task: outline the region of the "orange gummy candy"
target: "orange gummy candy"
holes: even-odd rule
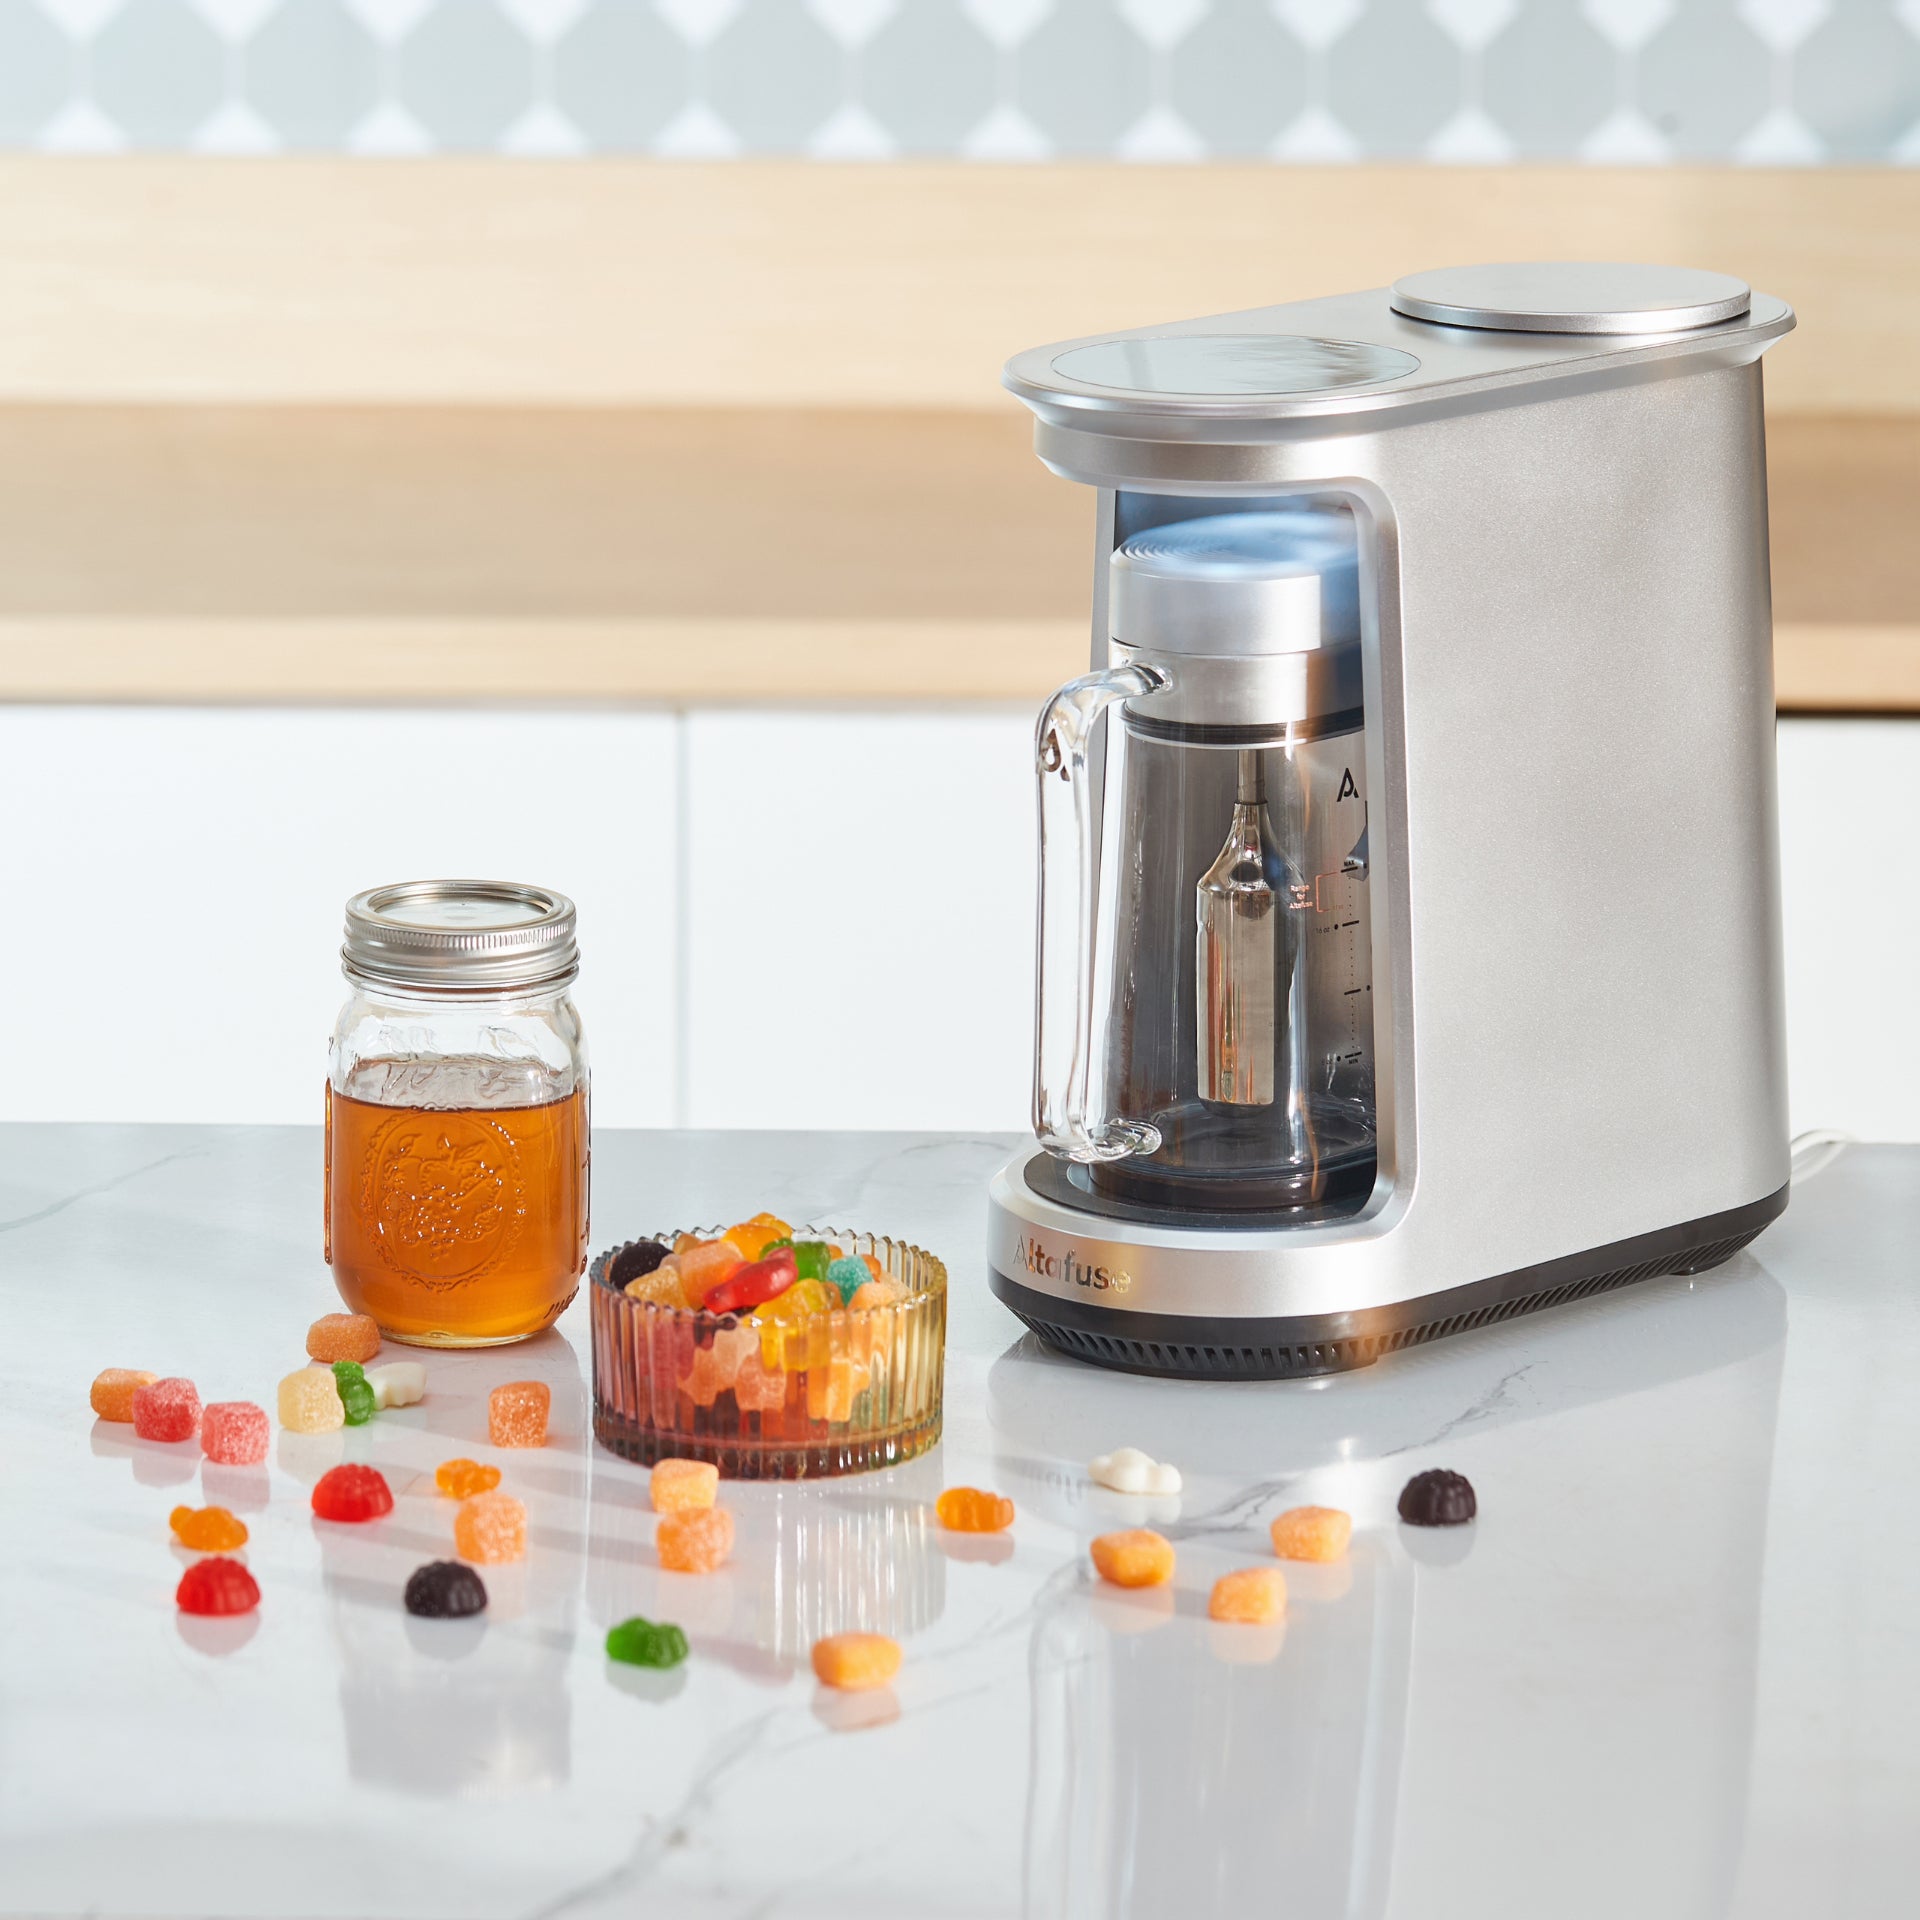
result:
[[[245,1545],[249,1537],[247,1526],[225,1507],[211,1506],[197,1510],[183,1505],[175,1508],[170,1515],[171,1529],[182,1545],[193,1551],[207,1553],[231,1552]]]
[[[306,1349],[311,1359],[329,1365],[340,1361],[365,1362],[372,1359],[381,1349],[381,1337],[378,1325],[370,1315],[335,1313],[318,1318],[307,1331]]]
[[[672,1256],[680,1276],[682,1290],[689,1306],[698,1307],[708,1292],[722,1283],[738,1268],[746,1263],[747,1257],[730,1238],[711,1242],[698,1243]]]
[[[698,1407],[710,1407],[722,1392],[734,1387],[744,1359],[758,1347],[758,1336],[751,1326],[722,1326],[715,1331],[709,1344],[695,1346],[690,1354],[688,1371],[679,1379],[679,1387]]]
[[[1096,1537],[1091,1544],[1091,1558],[1101,1578],[1124,1589],[1165,1585],[1174,1573],[1175,1557],[1173,1546],[1161,1535],[1151,1529],[1128,1529]]]
[[[717,1495],[718,1467],[710,1463],[680,1458],[666,1458],[653,1465],[650,1477],[650,1494],[654,1510],[664,1513],[713,1508]]]
[[[456,1549],[462,1558],[477,1564],[498,1564],[523,1559],[526,1549],[526,1512],[522,1501],[498,1491],[487,1491],[466,1499],[456,1513],[454,1527]]]
[[[737,1246],[746,1261],[756,1261],[763,1257],[766,1248],[777,1240],[791,1240],[793,1229],[789,1224],[770,1213],[762,1211],[746,1221],[729,1228],[722,1237]]]
[[[107,1421],[129,1423],[133,1420],[132,1402],[134,1394],[140,1387],[154,1383],[160,1376],[150,1372],[111,1368],[103,1370],[95,1379],[90,1390],[90,1406],[96,1416]]]
[[[515,1381],[497,1387],[489,1394],[489,1431],[491,1443],[496,1446],[525,1448],[545,1446],[551,1402],[551,1389],[546,1383],[538,1381]]]
[[[652,1272],[629,1281],[623,1289],[626,1296],[660,1306],[683,1310],[693,1303],[684,1284],[681,1270],[676,1259],[671,1256]]]
[[[662,1567],[676,1572],[703,1573],[714,1571],[726,1561],[732,1548],[734,1531],[732,1514],[716,1506],[668,1513],[659,1522],[655,1542]]]
[[[1257,1625],[1271,1624],[1283,1615],[1286,1604],[1286,1580],[1278,1568],[1256,1567],[1238,1570],[1222,1576],[1213,1586],[1209,1601],[1209,1617],[1215,1621]]]
[[[954,1487],[943,1491],[936,1503],[936,1513],[941,1525],[953,1531],[995,1533],[1003,1531],[1013,1523],[1015,1509],[1011,1500],[984,1490],[968,1487]]]
[[[500,1468],[457,1457],[444,1462],[436,1469],[435,1482],[439,1491],[461,1501],[467,1500],[478,1494],[491,1491],[499,1485],[501,1478]]]
[[[757,1348],[758,1334],[751,1328],[747,1328],[755,1337],[756,1349],[742,1360],[733,1382],[736,1403],[742,1413],[774,1411],[784,1405],[788,1389],[788,1375],[782,1366],[764,1366]]]
[[[1352,1529],[1351,1517],[1344,1511],[1316,1506],[1304,1506],[1284,1512],[1273,1521],[1270,1529],[1273,1551],[1280,1558],[1312,1562],[1338,1561],[1347,1551]]]
[[[895,1279],[883,1276],[862,1284],[847,1303],[850,1309],[856,1312],[865,1312],[896,1305],[907,1297],[908,1289]]]
[[[902,1665],[902,1650],[896,1641],[878,1633],[848,1632],[825,1637],[813,1645],[811,1659],[817,1678],[825,1685],[845,1691],[867,1691],[888,1685]]]
[[[871,1361],[863,1355],[832,1351],[824,1362],[815,1359],[807,1371],[808,1412],[811,1419],[843,1423],[851,1418],[855,1401],[868,1387],[871,1376]]]

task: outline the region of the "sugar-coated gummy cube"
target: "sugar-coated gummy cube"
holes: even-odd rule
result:
[[[469,1617],[486,1609],[488,1597],[483,1582],[471,1568],[457,1561],[437,1561],[423,1564],[409,1577],[403,1596],[407,1612],[418,1617],[452,1619]]]
[[[204,1458],[221,1465],[253,1465],[265,1460],[270,1438],[270,1423],[264,1409],[252,1402],[211,1403],[202,1412],[201,1441]]]
[[[380,1410],[416,1404],[424,1397],[426,1374],[424,1363],[402,1361],[388,1363],[368,1369],[365,1374],[366,1383],[373,1390],[375,1407]]]
[[[650,1494],[654,1510],[665,1513],[713,1507],[717,1496],[718,1468],[713,1464],[689,1459],[667,1458],[656,1463],[650,1471]]]
[[[229,1509],[217,1506],[196,1509],[182,1505],[175,1508],[170,1515],[170,1528],[182,1546],[196,1552],[219,1553],[236,1551],[248,1541],[248,1529]]]
[[[1241,1624],[1266,1625],[1280,1618],[1285,1611],[1287,1594],[1285,1576],[1275,1567],[1253,1567],[1236,1570],[1218,1578],[1211,1591],[1208,1609],[1210,1619],[1217,1621]]]
[[[345,1425],[345,1413],[335,1379],[329,1366],[313,1365],[295,1371],[282,1379],[277,1389],[277,1410],[280,1424],[289,1431],[307,1433],[334,1431]]]
[[[208,1616],[235,1615],[249,1612],[259,1604],[260,1592],[256,1581],[244,1566],[231,1559],[212,1557],[197,1561],[185,1572],[176,1589],[176,1604],[183,1613]]]
[[[677,1260],[670,1257],[665,1263],[627,1282],[623,1290],[627,1297],[661,1307],[683,1311],[698,1304],[690,1293]]]
[[[784,1405],[788,1390],[788,1375],[782,1365],[767,1367],[756,1349],[742,1360],[733,1383],[735,1400],[742,1413],[770,1412]]]
[[[700,1408],[711,1406],[721,1393],[734,1387],[743,1358],[757,1348],[759,1336],[751,1326],[721,1326],[713,1330],[710,1340],[698,1340],[687,1355],[688,1367],[677,1385]]]
[[[485,1491],[464,1501],[456,1513],[454,1527],[456,1548],[462,1559],[481,1564],[497,1564],[521,1560],[526,1552],[526,1509],[520,1500],[499,1491]]]
[[[661,1518],[656,1533],[656,1547],[663,1569],[695,1574],[713,1571],[725,1563],[732,1549],[734,1530],[732,1514],[718,1506],[670,1512]]]
[[[1313,1506],[1305,1506],[1285,1511],[1271,1523],[1270,1534],[1274,1553],[1280,1558],[1321,1563],[1337,1561],[1347,1552],[1352,1529],[1351,1517],[1342,1510]]]
[[[942,1526],[955,1531],[990,1533],[1002,1532],[1012,1524],[1015,1510],[1011,1500],[984,1490],[968,1487],[955,1487],[944,1490],[936,1502],[936,1515]]]
[[[110,1368],[97,1375],[90,1390],[90,1407],[97,1417],[112,1422],[128,1423],[133,1420],[133,1397],[138,1389],[156,1382],[159,1376],[151,1372]]]
[[[132,1416],[136,1434],[143,1439],[171,1443],[191,1439],[200,1427],[201,1405],[193,1382],[184,1378],[174,1377],[160,1379],[136,1388],[132,1397]]]
[[[822,1278],[837,1289],[845,1303],[851,1304],[856,1294],[871,1281],[872,1276],[864,1261],[857,1256],[846,1255],[834,1259],[826,1266]]]
[[[1400,1519],[1410,1525],[1432,1527],[1464,1524],[1476,1519],[1477,1499],[1473,1487],[1465,1477],[1449,1470],[1435,1469],[1412,1476],[1399,1495],[1398,1512]]]
[[[857,1312],[866,1312],[895,1306],[907,1298],[908,1289],[899,1282],[891,1278],[869,1279],[855,1291],[848,1302],[850,1309]]]
[[[683,1629],[671,1623],[657,1623],[635,1616],[619,1623],[609,1630],[605,1643],[606,1655],[615,1662],[659,1669],[669,1669],[683,1662],[688,1656],[688,1645]]]
[[[747,1263],[747,1257],[730,1238],[712,1242],[696,1243],[683,1251],[677,1250],[673,1256],[686,1303],[693,1307],[701,1306],[707,1294]]]
[[[865,1691],[885,1686],[897,1675],[902,1662],[902,1651],[897,1641],[878,1633],[850,1632],[825,1637],[814,1644],[811,1657],[816,1676],[824,1685],[845,1691]]]
[[[381,1517],[393,1511],[393,1495],[384,1477],[377,1469],[354,1462],[330,1468],[314,1485],[311,1496],[312,1510],[317,1517],[335,1522],[358,1523]]]
[[[489,1429],[491,1444],[501,1447],[528,1448],[546,1445],[552,1391],[546,1383],[538,1381],[515,1381],[494,1388],[489,1396]]]
[[[1174,1548],[1165,1537],[1150,1529],[1128,1529],[1096,1537],[1091,1544],[1091,1558],[1101,1578],[1124,1589],[1165,1585],[1172,1577],[1175,1564]]]
[[[308,1329],[306,1345],[310,1359],[327,1364],[339,1361],[367,1362],[377,1354],[382,1343],[378,1323],[370,1315],[333,1312],[318,1319]]]
[[[481,1464],[465,1458],[455,1458],[442,1463],[437,1467],[435,1477],[438,1490],[458,1500],[463,1501],[498,1487],[502,1476],[499,1467]]]

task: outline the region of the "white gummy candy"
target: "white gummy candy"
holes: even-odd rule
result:
[[[366,1369],[365,1382],[373,1389],[376,1411],[418,1403],[424,1395],[426,1369],[421,1362],[393,1362]]]
[[[1111,1453],[1096,1457],[1089,1463],[1088,1472],[1096,1484],[1121,1493],[1163,1495],[1179,1492],[1182,1484],[1179,1470],[1170,1464],[1158,1463],[1138,1448],[1124,1447]]]

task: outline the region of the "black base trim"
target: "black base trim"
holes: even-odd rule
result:
[[[1388,1353],[1668,1274],[1692,1274],[1719,1265],[1757,1237],[1787,1207],[1788,1185],[1759,1201],[1682,1225],[1392,1305],[1355,1312],[1262,1319],[1175,1315],[1097,1307],[1042,1294],[990,1268],[990,1288],[1047,1346],[1108,1368],[1176,1378],[1265,1380],[1314,1376],[1365,1367]]]

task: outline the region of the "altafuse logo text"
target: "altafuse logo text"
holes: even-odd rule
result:
[[[1131,1288],[1132,1276],[1124,1271],[1101,1266],[1088,1267],[1071,1249],[1058,1253],[1049,1252],[1037,1238],[1026,1234],[1018,1242],[1015,1250],[1020,1263],[1029,1274],[1068,1283],[1084,1289],[1124,1294]]]

